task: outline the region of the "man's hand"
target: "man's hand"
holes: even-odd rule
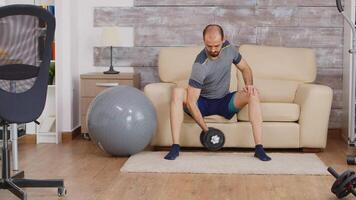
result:
[[[252,85],[246,85],[243,89],[243,91],[247,93],[249,97],[250,96],[252,95],[253,96],[257,94],[258,92],[256,88]]]

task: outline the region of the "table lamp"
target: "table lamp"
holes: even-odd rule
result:
[[[113,46],[118,46],[119,41],[118,28],[116,27],[104,27],[102,33],[102,38],[101,38],[103,47],[104,46],[110,46],[110,66],[109,70],[104,72],[104,74],[116,74],[120,73],[119,71],[115,71],[112,64],[112,52]]]

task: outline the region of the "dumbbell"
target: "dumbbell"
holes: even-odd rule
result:
[[[207,132],[202,131],[200,135],[200,141],[202,145],[206,148],[211,151],[215,151],[220,150],[223,146],[225,142],[225,137],[223,133],[223,132],[218,129],[211,127],[209,127]]]
[[[348,155],[347,158],[347,164],[350,165],[356,165],[356,155]]]
[[[330,167],[327,169],[336,179],[332,186],[331,190],[339,199],[345,197],[349,194],[352,193],[355,197],[356,195],[356,175],[354,171],[348,170],[344,172],[340,175],[332,168]]]

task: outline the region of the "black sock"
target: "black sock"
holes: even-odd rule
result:
[[[255,146],[255,152],[254,156],[258,158],[263,161],[268,161],[272,159],[268,156],[267,155],[264,150],[262,145],[260,144],[259,144]]]
[[[164,158],[164,159],[171,160],[175,160],[177,156],[178,157],[179,156],[180,146],[179,144],[173,144],[171,147],[170,151]]]

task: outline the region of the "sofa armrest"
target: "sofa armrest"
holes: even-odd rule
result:
[[[327,139],[329,117],[331,109],[332,99],[332,89],[328,86],[313,84],[300,84],[296,92],[294,103],[299,104],[301,109],[300,114],[299,120],[300,130],[300,147],[319,148],[325,148]]]
[[[157,126],[156,133],[154,137],[151,142],[151,145],[156,145],[157,141],[167,143],[167,146],[171,144],[172,142],[170,123],[170,109],[171,95],[172,91],[177,85],[173,83],[152,83],[145,86],[144,91],[145,95],[151,100],[153,104],[157,114]]]

